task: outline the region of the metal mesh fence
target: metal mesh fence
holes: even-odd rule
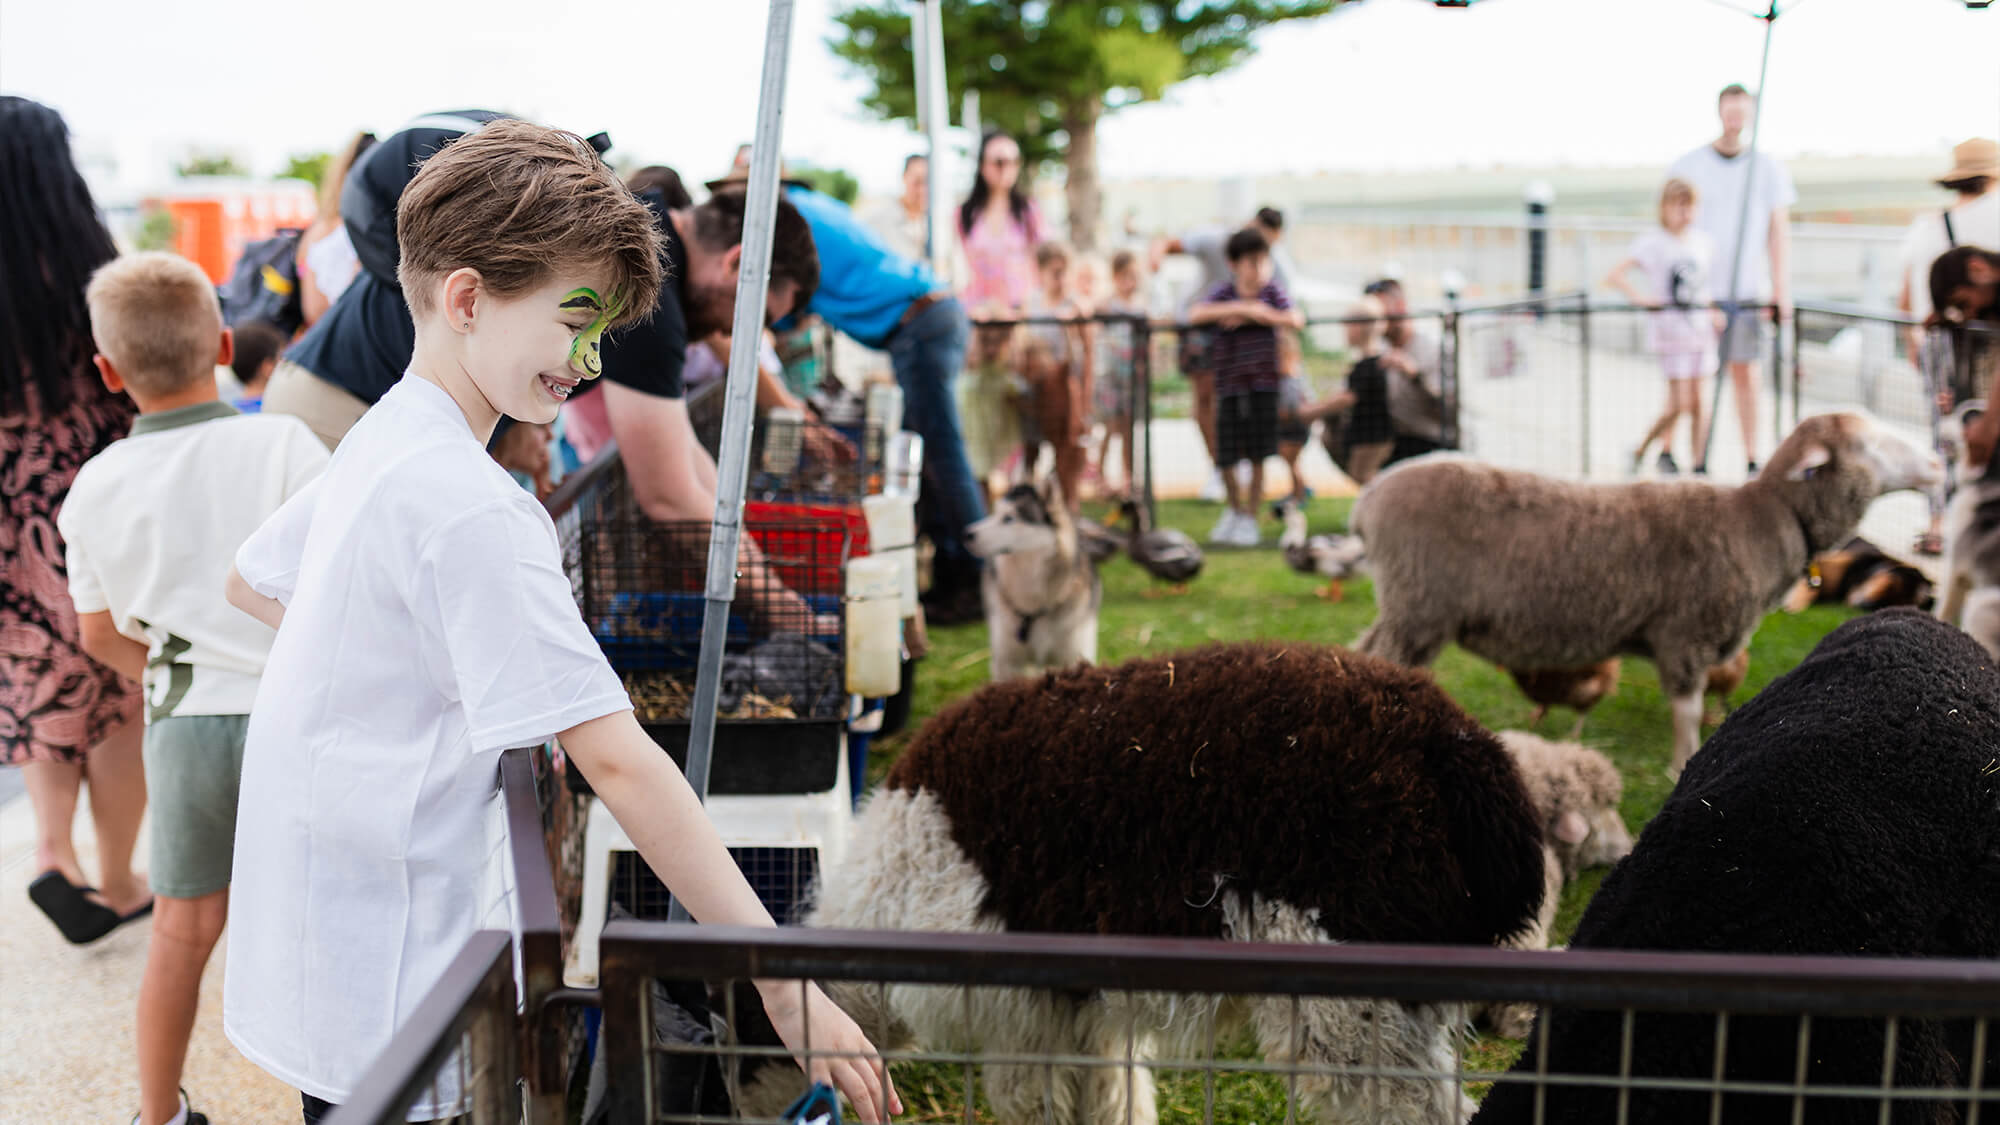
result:
[[[768,1122],[805,1084],[793,1057],[814,1055],[810,1026],[790,1050],[778,1043],[744,977],[817,979],[881,1046],[912,1120],[1100,1122],[1372,1121],[1376,1122],[1583,1122],[1972,1121],[1993,1116],[1988,1023],[2000,1004],[2000,968],[1984,963],[1583,951],[1553,955],[1488,949],[1368,946],[1246,946],[1229,943],[1016,935],[705,932],[624,922],[605,931],[606,1042],[613,1085],[629,1092],[622,1119],[648,1122],[719,1121],[715,1085],[727,1091],[725,1114]],[[666,970],[708,977],[714,1021],[692,1036],[667,1031],[688,1013],[645,982]],[[1539,1005],[1538,1027],[1525,1043],[1477,1035],[1469,1020],[1480,1005]],[[702,1099],[688,1086],[702,1075]]]

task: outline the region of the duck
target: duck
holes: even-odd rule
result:
[[[1205,556],[1190,535],[1176,529],[1151,527],[1147,509],[1131,499],[1122,502],[1117,510],[1118,521],[1128,524],[1125,547],[1132,560],[1156,579],[1174,584],[1167,593],[1186,593],[1186,583],[1201,572]]]
[[[1093,565],[1101,565],[1119,553],[1126,546],[1126,538],[1103,524],[1088,517],[1080,517],[1075,521],[1080,548]]]
[[[1365,546],[1358,535],[1328,535],[1308,536],[1306,513],[1303,504],[1286,499],[1273,505],[1273,512],[1283,525],[1279,543],[1283,556],[1290,567],[1300,573],[1321,575],[1329,580],[1318,592],[1319,597],[1338,602],[1344,598],[1343,581],[1357,574],[1365,560]]]

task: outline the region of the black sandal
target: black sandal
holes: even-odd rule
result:
[[[69,942],[78,945],[89,944],[105,936],[123,924],[149,915],[154,907],[152,901],[128,914],[120,915],[110,907],[89,898],[96,888],[71,884],[60,871],[50,870],[37,877],[28,888],[29,897],[50,919]]]

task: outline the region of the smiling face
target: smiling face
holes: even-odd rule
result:
[[[619,313],[615,303],[603,295],[602,279],[559,277],[514,297],[484,296],[476,302],[465,342],[465,370],[495,411],[520,421],[544,423],[553,421],[561,404],[580,383],[602,374],[601,344],[604,331]]]

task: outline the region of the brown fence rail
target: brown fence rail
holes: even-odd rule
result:
[[[816,979],[860,1012],[876,1004],[921,1021],[956,1012],[951,1042],[883,1041],[919,1120],[1019,1120],[1023,1075],[1028,1075],[1027,1119],[1074,1121],[1241,1120],[1242,1087],[1263,1083],[1272,1120],[1316,1107],[1319,1120],[1464,1121],[1473,1106],[1457,1094],[1493,1083],[1522,1086],[1533,1100],[1519,1121],[1660,1121],[1907,1120],[1903,1108],[1938,1103],[1951,1113],[1923,1120],[1973,1120],[1996,1096],[1983,1079],[1988,1021],[2000,1012],[2000,966],[1996,963],[1601,951],[1538,953],[1478,948],[1347,945],[1288,945],[1044,935],[755,931],[615,921],[603,932],[604,1040],[612,1086],[636,1095],[622,1120],[695,1121],[718,1118],[661,1110],[677,1097],[663,1073],[673,1056],[715,1056],[741,1112],[758,1121],[804,1084],[783,1048],[726,1035],[717,1045],[666,1044],[655,1035],[652,980],[668,975],[709,980],[729,1029],[753,1023],[724,981]],[[1507,1070],[1512,1044],[1460,1034],[1467,1014],[1480,1005],[1526,1003],[1596,1023],[1609,1065],[1565,1071],[1532,1039],[1522,1066]],[[1914,1043],[1931,1041],[1940,1024],[1969,1034],[1972,1066],[1946,1083],[1915,1082],[1900,1068]],[[1112,1033],[1058,1049],[1019,1030],[1023,1012],[1092,1009],[1113,1020]],[[1702,1048],[1702,1064],[1677,1070],[1649,1057],[1669,1028]],[[1264,1055],[1226,1048],[1231,1008],[1256,1012]],[[1386,1041],[1382,1028],[1430,1029],[1443,1052],[1423,1053]],[[1328,1049],[1321,1037],[1340,1022],[1373,1029],[1350,1054]],[[1002,1074],[1001,1102],[988,1109],[973,1088],[973,1073]],[[998,1002],[1002,990],[1034,990],[1050,1000],[1044,1010]],[[1834,1072],[1826,1060],[1851,1056],[1858,1041],[1873,1053],[1859,1071]],[[1757,1067],[1755,1053],[1776,1043],[1786,1063],[1781,1074]],[[1159,1107],[1151,1095],[1155,1075],[1179,1093]],[[1577,1110],[1578,1099],[1607,1097],[1602,1117]],[[1096,1074],[1100,1098],[1077,1107]],[[1556,1061],[1566,1055],[1558,1020]],[[1361,1114],[1328,1118],[1329,1106]]]

